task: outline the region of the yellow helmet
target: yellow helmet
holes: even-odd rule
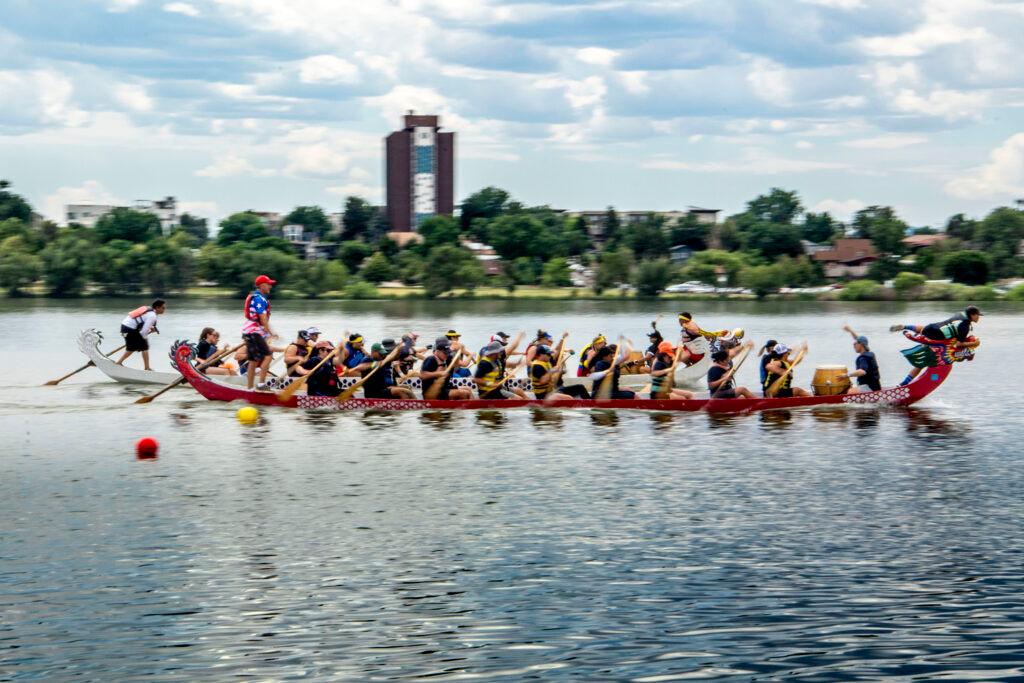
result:
[[[743,338],[745,334],[745,329],[737,327],[732,332],[733,336],[738,340]]]

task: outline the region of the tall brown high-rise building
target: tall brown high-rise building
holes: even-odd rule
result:
[[[404,128],[386,137],[386,192],[387,214],[391,230],[395,232],[415,232],[422,220],[437,214],[452,215],[454,206],[454,156],[455,132],[440,132],[439,119],[437,115],[417,115],[411,111],[404,118]]]

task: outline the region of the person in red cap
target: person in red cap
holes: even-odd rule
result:
[[[252,390],[255,380],[256,370],[259,366],[260,374],[258,388],[263,389],[272,359],[272,352],[266,339],[278,337],[271,328],[269,323],[271,308],[268,296],[276,281],[265,275],[260,275],[255,280],[255,290],[246,297],[243,311],[246,321],[242,328],[242,337],[245,342],[248,361],[248,366],[246,371],[248,388]]]

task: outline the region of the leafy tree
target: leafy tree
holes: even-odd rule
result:
[[[643,221],[629,227],[626,231],[625,242],[638,260],[653,259],[664,257],[668,252],[668,243],[663,227],[663,219],[651,214]]]
[[[28,202],[21,196],[8,190],[11,184],[8,180],[0,180],[0,222],[14,217],[26,224],[32,223],[32,208]]]
[[[429,254],[435,247],[443,245],[459,245],[461,235],[459,226],[451,216],[435,215],[423,221],[418,228],[418,232],[424,240],[419,248],[422,254]]]
[[[349,273],[343,264],[337,261],[321,260],[303,261],[297,268],[293,274],[295,288],[308,298],[316,298],[325,292],[342,290],[348,281]]]
[[[489,226],[488,242],[503,259],[511,261],[521,257],[537,258],[544,260],[560,254],[560,245],[557,233],[536,217],[527,213],[516,213],[502,216],[492,221]]]
[[[804,220],[802,228],[802,235],[804,239],[816,243],[824,243],[829,242],[839,233],[840,225],[828,212],[816,213],[809,212],[804,215]]]
[[[161,234],[161,226],[158,217],[151,213],[116,207],[113,211],[103,216],[97,221],[94,231],[97,239],[101,242],[107,242],[113,240],[123,240],[136,243],[142,243]]]
[[[720,250],[708,250],[694,254],[687,263],[684,269],[684,276],[688,279],[697,280],[711,284],[717,284],[717,275],[715,275],[714,266],[721,266],[725,269],[728,283],[734,285],[739,283],[739,272],[748,265],[742,254]],[[703,266],[709,266],[711,275],[707,276],[708,270]]]
[[[376,287],[371,283],[357,279],[350,282],[345,286],[343,294],[345,299],[363,300],[379,298],[379,293]]]
[[[141,256],[146,265],[138,273],[149,292],[155,295],[162,295],[172,291],[184,290],[191,284],[194,270],[192,253],[189,249],[172,239],[160,237],[150,241],[144,246]]]
[[[94,245],[82,233],[81,229],[65,229],[60,232],[55,240],[48,245],[41,254],[44,265],[44,281],[51,296],[61,297],[79,295],[86,284],[87,255]]]
[[[839,299],[845,301],[860,301],[879,300],[884,298],[884,289],[879,283],[873,280],[855,280],[848,283],[839,293]]]
[[[329,231],[331,227],[330,223],[323,209],[318,206],[298,206],[291,211],[284,219],[284,224],[295,225],[302,225],[305,233],[314,235],[318,238],[323,238]]]
[[[894,277],[893,288],[902,295],[905,296],[918,291],[925,285],[926,281],[925,276],[918,273],[908,272],[901,272]]]
[[[646,296],[656,296],[662,292],[669,283],[672,277],[672,268],[670,262],[665,258],[643,261],[639,265],[634,276],[634,283],[639,294]]]
[[[0,285],[12,296],[17,296],[21,294],[23,289],[34,283],[40,276],[42,268],[42,260],[32,252],[23,237],[14,235],[0,241]]]
[[[736,251],[742,248],[742,237],[737,220],[733,217],[729,217],[721,224],[717,226],[714,232],[721,249],[728,251]]]
[[[943,269],[946,275],[955,282],[971,285],[982,285],[988,282],[992,268],[992,260],[986,253],[975,251],[962,250],[953,252],[947,255],[943,262]]]
[[[796,256],[803,253],[800,228],[787,224],[759,221],[750,226],[743,238],[743,243],[746,249],[758,251],[767,259],[774,259],[784,255]]]
[[[374,250],[372,246],[360,241],[347,241],[341,243],[338,252],[337,257],[346,267],[350,272],[354,272],[358,270],[365,259],[369,258],[373,254]]]
[[[195,217],[188,213],[183,213],[180,217],[179,221],[181,228],[190,235],[198,239],[200,243],[206,242],[209,238],[208,222],[206,218]]]
[[[402,283],[408,285],[414,285],[419,283],[423,274],[424,264],[424,259],[416,251],[406,249],[400,252],[395,259],[395,266]]]
[[[806,256],[801,256],[794,258],[783,256],[774,264],[785,286],[796,287],[808,287],[818,283],[824,279],[820,267],[814,263]]]
[[[379,211],[363,197],[351,196],[346,198],[343,211],[341,239],[347,241],[367,236],[371,229],[371,225]]]
[[[684,268],[682,273],[684,278],[688,281],[697,281],[714,286],[718,284],[718,279],[717,266],[708,262],[694,261],[691,259]]]
[[[973,238],[978,225],[978,221],[968,218],[961,212],[950,217],[947,222],[945,231],[948,236],[960,239],[964,241],[971,241]]]
[[[602,236],[606,245],[611,246],[615,246],[620,236],[621,226],[621,221],[616,211],[613,206],[608,206],[605,213],[602,223]]]
[[[562,241],[565,253],[571,256],[578,256],[583,254],[592,247],[587,224],[586,219],[581,215],[570,221],[566,221],[563,227],[562,234]]]
[[[255,249],[241,242],[227,247],[222,247],[209,243],[202,248],[196,261],[196,270],[201,278],[232,289],[236,294],[243,295],[252,290],[254,279],[261,274],[266,274],[288,287],[297,287],[301,283],[295,278],[302,277],[301,262],[293,253],[287,253],[274,249]]]
[[[595,285],[595,290],[599,293],[605,289],[616,287],[629,281],[633,263],[632,253],[626,248],[607,249],[601,253]]]
[[[260,217],[251,212],[241,212],[230,215],[221,221],[217,237],[217,243],[222,246],[226,246],[239,242],[246,242],[269,236],[266,226]]]
[[[125,240],[112,240],[104,244],[99,245],[90,251],[87,258],[87,277],[98,286],[104,295],[111,296],[137,293],[140,289],[139,282],[141,269],[145,266],[139,252],[144,251],[144,245],[136,245]]]
[[[540,259],[522,256],[510,262],[505,262],[504,267],[504,273],[511,283],[518,285],[536,285],[540,280],[543,268],[543,264]]]
[[[974,239],[985,252],[991,257],[994,274],[998,277],[1010,277],[1018,275],[1020,271],[1020,264],[1016,257],[1017,250],[1024,236],[1024,212],[1007,207],[1001,207],[992,211],[980,222],[975,232]]]
[[[385,255],[387,258],[392,259],[399,253],[400,249],[396,242],[386,235],[382,235],[377,242],[377,250]]]
[[[878,251],[884,254],[901,254],[905,251],[902,242],[906,234],[907,224],[899,218],[892,207],[884,206],[870,206],[857,212],[853,219],[852,224],[859,237],[870,239]]]
[[[759,265],[743,269],[740,274],[740,280],[745,288],[751,289],[758,298],[762,298],[786,285],[783,273],[777,265]]]
[[[695,251],[702,251],[708,248],[713,225],[702,222],[693,214],[687,214],[676,221],[670,232],[670,242],[672,246],[685,246]]]
[[[366,281],[375,284],[375,285],[387,280],[391,280],[394,276],[394,270],[388,259],[382,252],[378,251],[368,258],[364,263],[360,272],[360,276]]]
[[[567,287],[572,285],[571,273],[568,262],[565,258],[560,257],[556,257],[544,264],[541,279],[543,285],[549,287]]]
[[[479,239],[485,239],[486,232],[476,233],[477,227],[473,226],[475,219],[485,219],[480,225],[485,225],[489,221],[503,214],[510,199],[509,192],[496,187],[490,186],[480,190],[466,198],[461,205],[461,214],[460,218],[462,231],[472,234]]]
[[[866,277],[877,282],[884,282],[895,277],[900,271],[901,267],[897,258],[887,256],[883,256],[869,266]]]
[[[253,250],[276,250],[288,255],[298,255],[294,244],[282,238],[268,235],[269,236],[259,237],[243,244],[245,248]]]
[[[778,224],[791,224],[802,209],[802,204],[796,191],[787,191],[780,188],[772,188],[767,195],[760,195],[747,203],[746,214],[754,221],[766,222]]]
[[[433,298],[451,290],[462,288],[471,290],[483,282],[485,275],[483,269],[472,253],[465,249],[448,244],[433,248],[427,257],[424,269],[423,284],[427,296]]]

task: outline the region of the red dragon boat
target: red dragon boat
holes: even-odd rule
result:
[[[617,409],[686,412],[737,413],[831,405],[873,405],[908,406],[922,400],[938,388],[950,374],[952,365],[946,364],[926,368],[909,385],[884,388],[878,391],[848,395],[744,399],[694,399],[576,400],[551,403],[536,399],[468,400],[375,399],[353,398],[340,402],[333,397],[294,395],[282,402],[275,393],[251,390],[221,383],[200,373],[194,365],[195,353],[189,344],[180,344],[174,356],[178,369],[191,386],[207,399],[219,401],[244,401],[254,405],[334,411],[367,410],[397,411],[412,410],[472,410],[528,407],[590,409]]]

